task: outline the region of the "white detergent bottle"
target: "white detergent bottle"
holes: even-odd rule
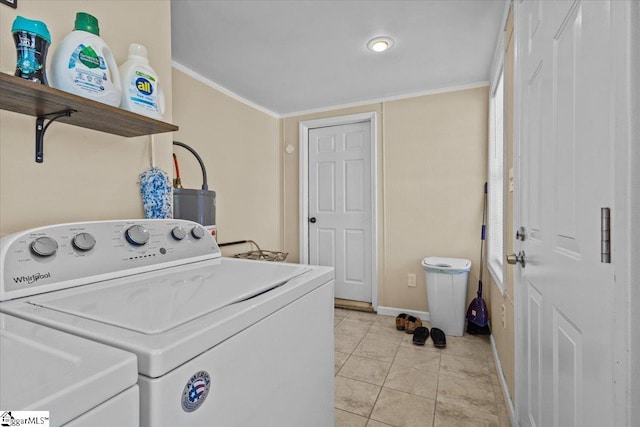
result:
[[[149,64],[146,47],[139,44],[131,44],[129,47],[129,55],[127,61],[119,67],[120,76],[123,87],[120,107],[127,110],[158,120],[162,120],[165,108],[165,102],[164,95],[159,85],[159,80],[157,75],[153,69]]]
[[[75,21],[74,30],[65,37],[54,53],[51,70],[52,71],[51,82],[55,88],[116,107],[120,105],[121,95],[121,85],[117,65],[111,52],[106,44],[99,36],[99,29],[98,20],[88,13],[78,12]]]

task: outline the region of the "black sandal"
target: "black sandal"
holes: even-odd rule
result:
[[[438,328],[432,328],[431,331],[431,336],[435,347],[442,348],[446,347],[446,337],[444,331]]]
[[[417,327],[414,332],[413,339],[413,344],[418,345],[424,345],[429,336],[430,333],[428,328],[424,327],[420,326],[422,327]]]

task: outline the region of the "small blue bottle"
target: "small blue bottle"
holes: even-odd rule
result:
[[[16,70],[14,75],[29,80],[49,86],[46,73],[46,57],[49,46],[51,42],[51,37],[48,29],[45,23],[41,21],[27,19],[19,16],[14,21],[12,27],[12,31],[17,51],[17,55]]]

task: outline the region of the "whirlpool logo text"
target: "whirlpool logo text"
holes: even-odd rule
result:
[[[47,279],[51,277],[51,273],[49,272],[45,272],[47,273],[36,273],[32,275],[28,276],[23,276],[15,277],[13,278],[14,282],[14,283],[21,284],[30,285],[42,279]]]

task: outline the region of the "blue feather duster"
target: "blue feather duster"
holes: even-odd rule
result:
[[[172,218],[172,211],[171,207],[172,195],[172,188],[169,177],[165,172],[154,166],[139,175],[140,192],[142,196],[144,209],[146,218],[151,219],[161,219]]]

